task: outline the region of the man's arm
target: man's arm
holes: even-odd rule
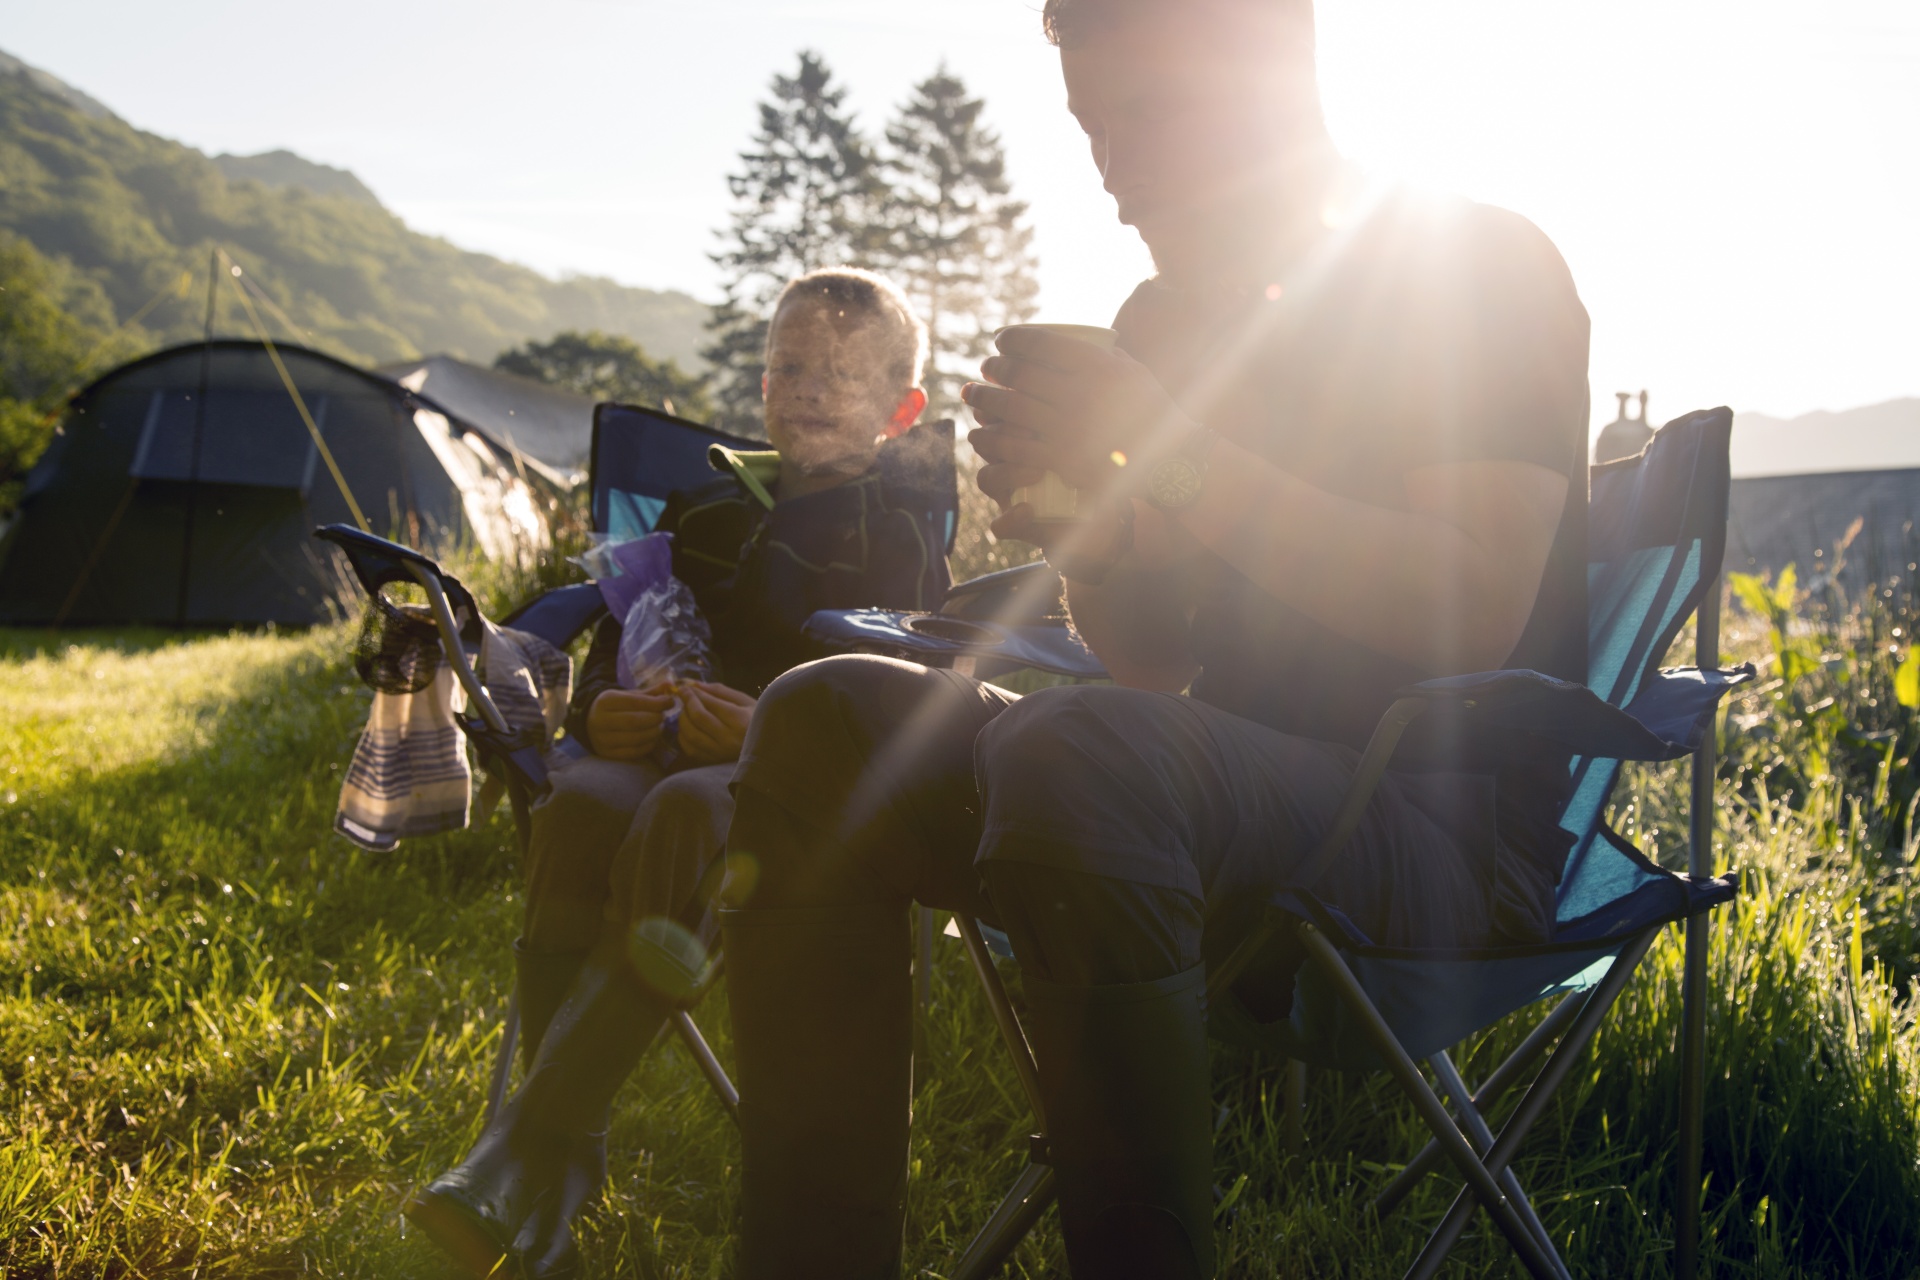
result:
[[[1525,628],[1565,502],[1568,479],[1544,465],[1508,460],[1451,462],[1407,473],[1403,509],[1373,506],[1321,490],[1229,441],[1213,444],[1200,499],[1170,522],[1266,592],[1350,639],[1434,673],[1487,669],[1505,661]],[[1117,493],[1129,473],[1137,477],[1196,428],[1147,371],[1130,357],[1032,331],[1011,330],[1020,352],[992,357],[982,370],[1000,386],[970,384],[965,395],[983,424],[971,440],[995,466],[982,471],[982,488],[1028,482],[1050,468],[1086,491]],[[1018,507],[994,525],[1001,535],[1048,541]],[[1090,597],[1092,637],[1112,618]],[[1071,551],[1060,559],[1070,577],[1094,576],[1075,570]],[[1113,648],[1124,628],[1116,626],[1102,640]],[[1160,680],[1172,678],[1159,662],[1148,663]]]
[[[1426,671],[1446,673],[1495,669],[1513,652],[1528,622],[1567,498],[1568,478],[1538,464],[1515,461],[1460,462],[1429,466],[1407,473],[1405,510],[1387,509],[1335,496],[1300,480],[1224,439],[1214,445],[1201,498],[1178,517],[1181,525],[1259,588],[1333,630]]]

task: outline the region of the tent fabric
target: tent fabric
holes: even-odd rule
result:
[[[352,513],[262,343],[223,340],[163,350],[106,373],[76,396],[55,439],[28,479],[20,509],[0,540],[0,624],[306,625],[328,620],[350,606],[351,590],[338,563],[307,536],[316,525],[352,521]],[[529,481],[507,448],[422,395],[313,350],[279,344],[276,348],[356,502],[375,528],[442,555],[469,541],[490,556],[509,556],[545,538]]]
[[[569,488],[585,478],[590,461],[594,411],[592,398],[445,355],[434,355],[419,360],[383,366],[376,372],[429,399],[449,413],[480,429],[494,440],[547,472],[550,479]]]

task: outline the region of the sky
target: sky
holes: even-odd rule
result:
[[[729,207],[724,178],[752,129],[769,80],[806,47],[824,54],[869,130],[943,61],[984,99],[1037,232],[1043,320],[1103,323],[1150,265],[1134,234],[1118,224],[1064,103],[1056,56],[1038,36],[1038,0],[337,0],[325,6],[210,0],[0,0],[0,47],[88,91],[135,125],[214,153],[284,148],[353,171],[413,227],[553,273],[582,272],[714,298],[718,278],[706,256]],[[1331,130],[1345,152],[1375,174],[1502,205],[1532,218],[1560,245],[1592,316],[1595,425],[1613,416],[1612,391],[1650,389],[1655,422],[1714,403],[1783,416],[1920,395],[1920,2],[1895,0],[1319,0],[1321,76]]]

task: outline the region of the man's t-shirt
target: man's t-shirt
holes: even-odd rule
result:
[[[1435,464],[1507,459],[1534,463],[1569,478],[1566,504],[1527,629],[1505,664],[1582,682],[1586,676],[1586,483],[1588,319],[1563,261],[1542,232],[1512,213],[1480,205],[1395,194],[1328,240],[1278,288],[1208,303],[1148,280],[1128,299],[1115,322],[1124,349],[1150,367],[1193,418],[1315,487],[1374,506],[1405,508],[1405,474]],[[1191,633],[1202,669],[1192,696],[1285,732],[1361,748],[1398,689],[1434,675],[1341,635],[1272,597],[1217,559],[1208,564]],[[1566,753],[1518,742],[1496,760],[1469,763],[1495,776],[1498,836],[1557,883],[1568,842],[1556,824],[1567,786]],[[1319,553],[1337,560],[1346,550],[1330,541]]]
[[[673,573],[690,588],[711,628],[715,680],[755,696],[784,671],[828,652],[800,632],[807,618],[818,610],[872,607],[927,610],[939,606],[950,584],[943,533],[929,515],[878,468],[861,478],[767,507],[733,475],[670,497],[655,528],[674,534]],[[590,746],[585,723],[594,698],[616,686],[613,673],[622,621],[608,617],[598,627],[569,711],[568,732]]]

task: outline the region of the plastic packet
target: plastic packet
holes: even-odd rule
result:
[[[622,688],[642,688],[665,681],[677,686],[686,681],[703,681],[711,678],[710,630],[688,587],[670,574],[641,590],[633,599],[624,618],[615,675]]]

